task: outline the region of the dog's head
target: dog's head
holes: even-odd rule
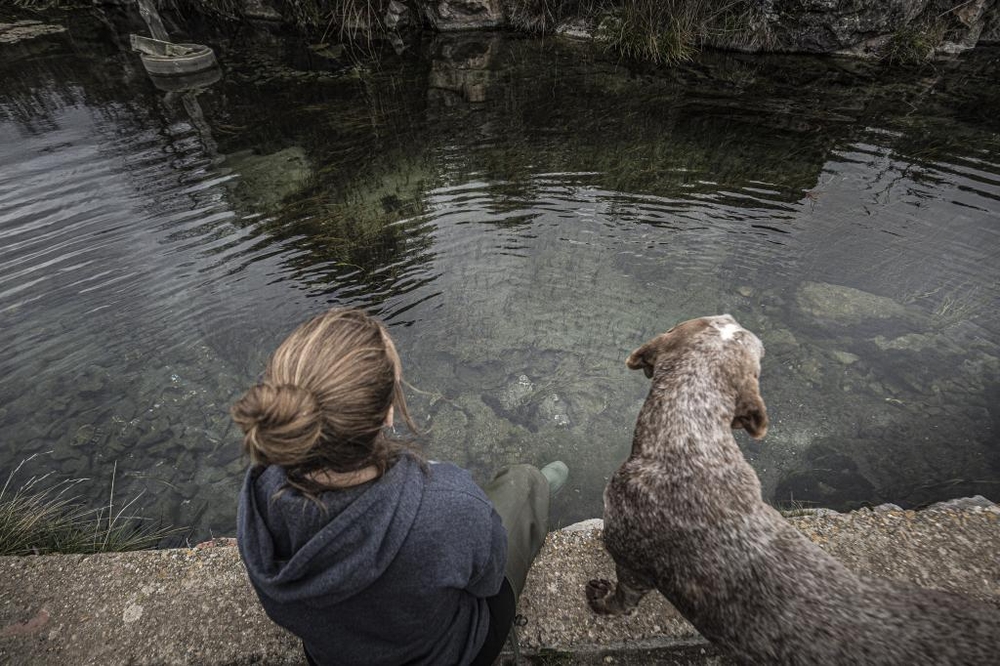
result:
[[[689,320],[677,325],[639,347],[629,355],[625,365],[631,369],[642,369],[647,377],[652,378],[655,372],[670,372],[681,367],[713,374],[731,386],[736,395],[735,413],[732,423],[733,428],[745,428],[752,437],[759,439],[766,434],[768,423],[766,407],[759,393],[760,362],[764,355],[764,346],[755,334],[745,329],[729,314]]]

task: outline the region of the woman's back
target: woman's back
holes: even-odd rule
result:
[[[289,487],[281,466],[255,467],[248,472],[241,495],[238,527],[240,551],[264,607],[272,619],[302,638],[310,655],[319,663],[416,664],[469,663],[482,644],[490,620],[485,598],[497,593],[503,580],[507,538],[498,514],[468,473],[451,464],[430,464],[425,467],[405,453],[382,477],[359,486],[321,493],[318,504]]]
[[[240,499],[238,521],[239,550],[262,604],[270,618],[302,639],[311,661],[321,664],[491,664],[499,653],[514,617],[516,602],[531,563],[544,542],[551,487],[548,474],[564,483],[568,471],[563,463],[553,463],[541,471],[529,465],[514,465],[503,470],[482,490],[466,472],[451,464],[424,463],[412,443],[389,435],[395,414],[416,433],[403,396],[401,361],[384,325],[358,310],[333,309],[300,325],[275,349],[262,379],[233,404],[232,417],[244,433],[243,446],[251,461]]]

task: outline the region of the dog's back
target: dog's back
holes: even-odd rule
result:
[[[653,521],[605,519],[605,542],[615,561],[644,574],[707,639],[726,649],[731,656],[744,663],[827,664],[1000,664],[1000,608],[951,594],[888,581],[857,577],[767,507],[769,515],[752,515],[696,525],[692,523],[648,531],[628,532],[642,521],[652,528]]]
[[[1000,608],[952,594],[856,576],[798,532],[761,499],[759,481],[735,443],[729,428],[742,426],[758,438],[767,431],[767,415],[757,384],[763,345],[728,316],[688,321],[637,349],[629,358],[628,367],[645,370],[654,383],[638,418],[631,456],[614,475],[605,492],[605,542],[617,565],[619,581],[613,593],[607,581],[592,581],[587,592],[594,611],[611,613],[628,611],[649,588],[659,589],[702,634],[744,663],[831,664],[1000,664]]]

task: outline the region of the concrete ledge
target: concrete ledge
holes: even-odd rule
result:
[[[147,664],[304,664],[298,640],[269,622],[258,604],[234,546],[224,546],[83,556],[4,557],[0,562],[0,663]],[[600,618],[589,613],[582,588],[591,577],[613,578],[613,566],[601,543],[599,524],[551,533],[530,575],[519,611],[528,622],[518,630],[522,654],[547,663],[639,663],[690,664],[725,663],[659,594],[650,594],[632,617]],[[896,578],[1000,602],[1000,510],[995,506],[960,505],[950,508],[904,511],[890,507],[844,514],[828,512],[789,518],[793,524],[855,571],[869,575]]]

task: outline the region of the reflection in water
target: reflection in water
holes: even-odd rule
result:
[[[390,59],[371,69],[303,71],[289,43],[210,41],[226,67],[222,80],[197,96],[198,114],[178,94],[160,91],[120,52],[91,61],[73,46],[98,37],[78,34],[49,44],[45,59],[29,55],[0,64],[0,156],[0,310],[6,335],[0,344],[0,422],[6,434],[2,468],[42,451],[34,470],[93,479],[93,500],[104,498],[114,460],[122,496],[149,490],[146,514],[205,533],[231,533],[236,490],[244,463],[226,409],[260,372],[273,345],[304,318],[336,303],[364,306],[389,321],[400,346],[431,456],[468,465],[481,479],[505,462],[565,459],[572,469],[571,489],[559,496],[554,514],[560,523],[600,514],[604,480],[629,450],[631,427],[648,384],[622,365],[629,350],[683,318],[730,311],[767,345],[762,388],[775,423],[763,444],[741,440],[770,500],[845,507],[888,501],[909,505],[978,492],[1000,501],[1000,453],[996,443],[998,382],[998,119],[982,110],[996,107],[996,54],[980,50],[933,79],[922,73],[881,75],[850,61],[708,55],[690,66],[664,73],[629,71],[570,44],[486,35],[441,35],[422,58]]]

